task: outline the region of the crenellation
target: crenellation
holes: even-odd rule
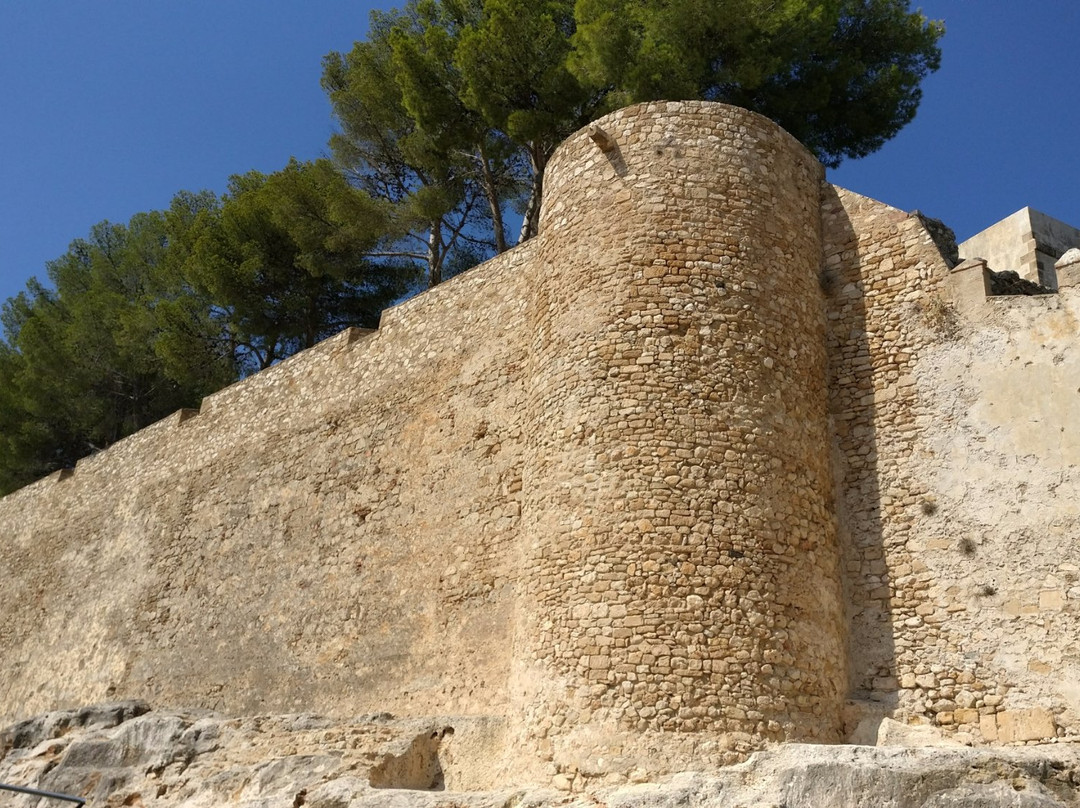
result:
[[[956,261],[947,227],[825,183],[821,165],[789,135],[758,115],[718,104],[655,102],[618,111],[568,139],[551,159],[537,238],[384,313],[378,331],[347,330],[57,473],[0,500],[0,567],[7,580],[0,643],[8,671],[0,714],[10,721],[44,710],[124,697],[240,715],[305,710],[341,717],[388,709],[407,716],[486,715],[506,734],[498,764],[510,779],[544,779],[562,788],[641,780],[688,765],[730,764],[771,743],[901,737],[976,745],[1074,741],[1080,736],[1080,559],[1076,554],[1080,452],[1077,339],[1080,310],[1068,252],[1059,262],[1055,295],[993,297],[994,275],[983,260]]]

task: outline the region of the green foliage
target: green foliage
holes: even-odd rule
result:
[[[75,240],[65,255],[47,265],[51,289],[34,280],[3,307],[4,340],[0,344],[0,489],[4,492],[56,469],[73,465],[76,459],[106,446],[181,407],[196,405],[201,397],[236,377],[230,357],[213,352],[211,345],[192,334],[170,333],[159,315],[162,306],[190,294],[168,252],[175,222],[163,213],[137,214],[126,227],[105,222],[95,226],[87,239]],[[175,355],[169,360],[157,348],[171,338]]]
[[[473,138],[473,120],[466,115],[458,119],[459,127],[449,125],[460,109],[454,110],[455,93],[441,91],[453,78],[443,74],[439,58],[440,45],[422,9],[414,3],[407,13],[374,13],[368,42],[358,42],[348,54],[330,53],[324,61],[323,84],[342,130],[331,138],[330,146],[336,160],[359,189],[388,204],[393,231],[401,235],[379,254],[387,258],[424,262],[430,286],[441,281],[443,266],[471,224],[477,221],[481,210],[479,189],[470,181],[462,160],[463,143]],[[418,82],[431,89],[429,96],[417,90]],[[430,122],[430,130],[419,125],[418,117]],[[415,116],[406,105],[407,98],[413,106]]]
[[[467,198],[470,192],[483,197],[487,210],[478,208],[469,224],[478,223],[481,230],[491,226],[493,252],[500,253],[507,249],[503,208],[521,193],[521,172],[513,144],[465,102],[465,79],[456,58],[461,45],[461,38],[477,20],[482,8],[476,0],[447,0],[440,4],[433,0],[418,0],[396,18],[389,37],[395,80],[401,92],[403,108],[419,132],[455,169]],[[453,261],[459,264],[470,256],[480,254],[479,244],[467,238],[459,238],[450,248],[461,252]]]
[[[525,211],[521,239],[535,235],[546,163],[558,142],[600,114],[633,102],[700,98],[741,105],[771,117],[804,142],[828,166],[875,151],[913,118],[919,101],[921,79],[939,66],[942,26],[910,11],[908,0],[476,0],[411,0],[402,11],[373,13],[369,37],[347,54],[332,53],[325,59],[323,81],[342,131],[330,141],[335,158],[366,191],[397,204],[399,225],[428,247],[422,254],[434,284],[449,253],[490,230],[495,251],[505,249],[501,211],[510,204]],[[486,198],[486,210],[475,204],[477,195]]]
[[[351,187],[326,160],[309,163],[290,162],[286,169],[268,176],[255,172],[234,176],[221,206],[198,217],[192,251],[184,263],[184,274],[192,286],[214,302],[210,315],[218,325],[220,337],[245,370],[260,370],[350,325],[375,327],[382,308],[405,293],[416,274],[415,265],[405,262],[375,264],[367,256],[387,232],[389,217],[386,205]]]
[[[490,0],[414,0],[402,11],[373,14],[368,41],[356,43],[348,54],[330,53],[324,61],[323,83],[342,131],[330,140],[335,159],[361,187],[398,207],[397,219],[423,247],[402,248],[406,255],[424,256],[432,285],[440,279],[443,265],[456,249],[470,255],[487,242],[495,253],[505,249],[504,208],[520,203],[523,190],[529,197],[525,236],[534,232],[540,182],[547,157],[561,139],[588,120],[577,110],[578,84],[564,64],[572,9],[569,3],[494,2]]]
[[[463,77],[463,100],[471,108],[477,110],[490,125],[505,133],[511,141],[523,146],[536,142],[541,151],[549,153],[563,139],[591,117],[593,96],[569,69],[570,37],[574,30],[573,3],[568,0],[485,0],[479,21],[462,32],[455,58]]]
[[[182,407],[197,406],[202,397],[350,325],[375,326],[382,308],[405,293],[418,275],[413,263],[370,260],[367,255],[388,232],[386,205],[355,189],[326,161],[293,163],[269,177],[253,172],[231,178],[229,194],[220,201],[212,193],[178,193],[168,210],[136,214],[126,226],[102,222],[47,268],[51,287],[35,281],[3,306],[0,348],[0,493],[6,492],[103,448]]]
[[[763,113],[795,135],[827,165],[836,166],[844,157],[861,157],[878,149],[914,117],[920,97],[920,82],[941,63],[938,42],[944,31],[943,26],[909,10],[908,0],[671,0],[662,4],[642,0],[578,0],[573,66],[578,74],[610,88],[609,106],[655,99],[698,98],[728,102]]]
[[[559,143],[602,111],[602,93],[570,70],[571,38],[575,30],[574,9],[572,0],[484,0],[481,12],[461,34],[454,58],[462,77],[462,99],[468,107],[477,111],[486,123],[520,149],[529,171],[529,192],[521,234],[522,241],[536,234],[544,175],[548,160]]]

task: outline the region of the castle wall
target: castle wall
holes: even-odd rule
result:
[[[1037,257],[1038,245],[1032,221],[1032,210],[1025,207],[961,243],[959,249],[962,258],[985,258],[994,271],[1017,271],[1024,279],[1039,282]]]
[[[513,738],[502,747],[517,768],[573,788],[594,777],[624,778],[732,761],[772,740],[837,741],[884,716],[933,725],[978,744],[1080,734],[1080,587],[1078,469],[1080,290],[1068,285],[1055,297],[979,300],[982,267],[949,269],[921,218],[822,183],[822,168],[794,139],[760,116],[720,104],[644,104],[609,115],[560,146],[549,166],[538,238],[384,314],[378,333],[347,332],[206,399],[199,412],[181,412],[58,474],[0,500],[1,723],[46,710],[123,697],[242,714],[269,712],[476,714],[505,718]]]
[[[827,288],[830,412],[834,437],[834,459],[851,649],[850,686],[854,699],[895,699],[898,658],[896,623],[921,618],[915,611],[923,604],[923,582],[914,575],[913,560],[905,547],[916,530],[928,484],[911,469],[910,457],[916,449],[918,421],[932,418],[917,394],[915,370],[916,353],[935,338],[919,316],[919,301],[929,300],[944,281],[947,269],[919,219],[875,201],[825,185],[822,210],[824,247],[823,285]]]
[[[989,298],[958,311],[953,302],[967,269],[951,274],[917,218],[844,190],[827,188],[824,211],[829,312],[830,389],[850,630],[853,724],[862,716],[889,715],[904,721],[926,722],[975,742],[1038,740],[1080,730],[1077,689],[1080,640],[1077,535],[1080,524],[1075,495],[1080,454],[1075,425],[1080,419],[1080,366],[1068,347],[1077,340],[1080,297],[1071,292],[1035,298]]]
[[[0,610],[0,656],[4,661],[4,687],[0,689],[0,723],[52,708],[122,698],[243,713],[302,710],[344,715],[386,710],[407,714],[503,712],[514,622],[513,553],[520,513],[523,375],[528,353],[522,330],[532,247],[527,245],[384,314],[381,331],[365,336],[349,331],[208,398],[194,417],[174,416],[80,462],[71,477],[50,477],[0,500],[0,560],[5,598]]]
[[[13,580],[0,631],[0,653],[16,672],[0,706],[6,719],[52,708],[123,696],[241,713],[287,710],[510,714],[539,753],[559,766],[598,765],[597,758],[669,768],[694,749],[707,760],[728,761],[770,739],[838,740],[846,673],[828,448],[818,201],[821,167],[797,142],[762,117],[720,105],[688,103],[637,106],[597,122],[611,131],[603,149],[583,131],[559,149],[549,168],[541,235],[529,244],[386,313],[377,334],[347,333],[208,398],[197,415],[180,414],[80,463],[73,476],[39,482],[0,502],[0,562]]]
[[[615,147],[606,153],[583,131],[566,141],[552,160],[547,188],[554,202],[544,208],[531,352],[534,371],[527,401],[528,433],[523,531],[528,539],[522,588],[530,610],[517,652],[519,697],[544,750],[561,771],[600,775],[644,751],[636,765],[664,768],[666,758],[722,762],[769,739],[838,740],[846,674],[827,436],[823,305],[820,287],[819,164],[798,143],[768,120],[742,110],[693,103],[631,107],[597,122]]]
[[[920,389],[938,415],[938,426],[925,436],[935,462],[923,465],[940,507],[915,549],[923,556],[934,582],[927,594],[931,604],[951,604],[950,638],[964,655],[992,671],[997,699],[983,699],[980,711],[978,736],[987,741],[1046,737],[1067,730],[1080,735],[1080,471],[1080,358],[1074,349],[1080,336],[1080,294],[1073,288],[1055,296],[992,298],[965,320],[958,338],[941,342],[919,359]],[[1016,730],[1017,714],[1031,718],[1029,727]],[[954,720],[975,718],[961,708],[954,711]]]

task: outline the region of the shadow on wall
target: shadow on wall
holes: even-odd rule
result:
[[[372,768],[369,778],[370,785],[374,788],[438,791],[446,790],[445,775],[439,756],[439,748],[446,739],[454,734],[454,728],[449,726],[419,734],[414,738],[405,752],[399,755],[387,755],[380,764]]]
[[[824,263],[821,281],[826,300],[830,419],[833,438],[833,466],[843,589],[847,611],[849,689],[846,728],[849,737],[866,713],[885,714],[898,704],[896,647],[890,609],[894,588],[886,561],[878,435],[879,403],[875,393],[871,338],[884,327],[868,311],[867,295],[871,285],[865,268],[874,264],[875,256],[861,254],[858,236],[836,188],[826,183],[823,187]]]

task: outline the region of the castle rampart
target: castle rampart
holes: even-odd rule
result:
[[[171,417],[80,463],[72,475],[48,478],[0,500],[0,553],[6,605],[0,631],[6,678],[1,710],[6,721],[51,707],[130,697],[244,713],[313,709],[339,715],[385,710],[408,714],[500,712],[504,703],[513,630],[513,552],[521,500],[520,405],[527,354],[523,340],[503,338],[521,330],[532,246],[527,246],[386,313],[380,332],[342,334],[206,399],[200,414]]]
[[[576,782],[734,759],[771,741],[873,739],[884,716],[973,744],[1068,739],[1080,734],[1080,560],[1076,557],[1080,364],[1071,349],[1080,330],[1080,293],[1068,275],[1059,295],[987,299],[979,269],[945,260],[924,219],[823,183],[821,166],[788,135],[760,116],[719,104],[645,104],[612,114],[559,147],[549,170],[538,238],[385,313],[377,333],[349,331],[234,386],[59,473],[0,500],[0,658],[5,659],[0,723],[46,710],[121,697],[242,714],[293,711],[494,716],[513,740],[501,747],[516,770]]]

